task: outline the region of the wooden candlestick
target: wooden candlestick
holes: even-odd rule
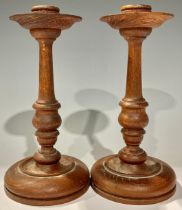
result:
[[[80,161],[73,157],[62,155],[53,147],[59,134],[57,129],[61,124],[61,119],[58,113],[60,106],[55,97],[54,90],[53,72],[52,49],[53,42],[61,33],[61,31],[70,27],[76,22],[81,21],[81,17],[59,13],[59,8],[52,6],[40,5],[32,8],[32,12],[28,14],[20,14],[9,17],[10,19],[18,22],[23,27],[30,30],[31,35],[38,41],[40,50],[39,55],[40,62],[39,65],[39,94],[38,99],[33,106],[36,111],[33,121],[33,125],[37,129],[36,133],[37,139],[41,147],[39,151],[35,153],[33,157],[24,159],[16,163],[10,167],[5,176],[5,191],[10,198],[18,202],[31,205],[51,205],[63,203],[70,201],[82,195],[88,189],[89,183],[89,173],[87,167]]]
[[[101,159],[96,162],[92,168],[91,174],[92,180],[92,186],[95,191],[102,196],[111,200],[118,202],[130,204],[150,204],[159,202],[167,199],[175,193],[175,173],[167,164],[158,159],[147,156],[146,152],[139,147],[145,132],[144,128],[148,123],[148,117],[145,110],[148,104],[142,95],[141,59],[141,50],[143,40],[152,32],[152,28],[159,26],[165,21],[171,18],[174,15],[160,12],[152,12],[150,6],[146,5],[128,5],[122,7],[122,13],[120,14],[101,17],[101,20],[107,23],[115,29],[119,30],[121,35],[127,40],[129,49],[128,60],[128,66],[126,92],[124,99],[119,103],[122,108],[122,112],[119,116],[119,124],[123,127],[122,132],[126,145],[122,150],[120,150],[118,155],[112,155]]]

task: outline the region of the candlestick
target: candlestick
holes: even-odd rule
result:
[[[58,112],[60,105],[58,101],[56,100],[54,92],[53,70],[52,47],[53,43],[63,30],[70,28],[75,22],[81,21],[81,17],[77,16],[59,13],[59,8],[53,6],[39,5],[33,7],[31,13],[11,16],[10,19],[19,23],[23,27],[30,30],[31,35],[38,41],[39,45],[39,91],[38,100],[34,103],[33,107],[36,111],[35,115],[33,118],[33,125],[37,130],[35,134],[41,147],[34,155],[33,157],[26,158],[16,163],[7,170],[5,177],[5,191],[10,198],[18,202],[31,205],[51,205],[63,203],[70,201],[82,195],[88,189],[89,183],[89,173],[87,167],[79,160],[70,156],[62,155],[53,147],[57,140],[59,133],[57,129],[61,124],[61,118]]]
[[[124,7],[123,5],[121,14],[105,16],[100,19],[108,24],[113,28],[119,30],[120,34],[125,38],[128,43],[128,65],[127,76],[126,93],[124,98],[120,103],[122,110],[119,116],[119,122],[122,127],[122,133],[126,145],[118,154],[105,157],[97,161],[92,168],[91,174],[92,180],[92,186],[95,191],[102,196],[111,200],[118,202],[130,204],[150,204],[159,202],[167,199],[175,193],[175,173],[170,167],[170,166],[158,159],[148,156],[144,150],[139,147],[145,133],[144,127],[148,125],[148,117],[145,110],[148,105],[142,94],[141,54],[142,42],[151,33],[153,28],[160,26],[163,22],[171,18],[174,15],[161,12],[152,12],[150,5],[128,5]]]

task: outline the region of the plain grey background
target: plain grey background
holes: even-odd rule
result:
[[[33,5],[44,4],[50,4],[58,6],[62,12],[82,16],[83,21],[74,25],[71,29],[64,31],[54,44],[54,69],[56,97],[61,103],[60,113],[63,121],[56,147],[61,153],[71,155],[81,159],[90,167],[99,157],[118,152],[124,145],[117,120],[120,110],[117,102],[124,96],[127,65],[127,43],[115,30],[98,20],[102,15],[120,13],[120,6],[127,4],[139,3],[152,5],[153,10],[168,12],[175,14],[175,18],[163,24],[160,28],[154,29],[152,34],[144,41],[143,48],[143,95],[149,103],[147,110],[150,120],[142,146],[150,155],[157,157],[167,162],[174,168],[182,167],[181,159],[182,137],[182,115],[181,111],[182,103],[181,81],[182,77],[182,59],[181,55],[182,43],[182,0],[138,1],[104,0],[66,0],[62,1],[54,0],[49,1],[33,0],[0,0],[0,73],[0,97],[1,101],[0,124],[0,131],[1,141],[0,154],[1,180],[5,170],[13,163],[28,155],[32,155],[38,147],[33,134],[34,130],[30,121],[34,112],[31,107],[37,98],[38,90],[38,44],[31,36],[28,31],[22,28],[16,23],[8,20],[9,16],[13,14],[29,12]],[[108,209],[107,204],[103,204],[103,210]],[[88,207],[83,209],[92,209]]]

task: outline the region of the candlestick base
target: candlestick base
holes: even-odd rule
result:
[[[173,195],[176,187],[175,182],[176,177],[174,172],[169,165],[158,159],[150,157],[142,164],[135,165],[122,162],[117,155],[112,155],[103,158],[97,161],[92,168],[91,173],[92,181],[92,187],[97,193],[106,198],[113,201],[121,203],[138,205],[151,204],[157,203],[167,199]]]
[[[86,192],[89,186],[89,173],[87,167],[82,162],[75,158],[68,156],[63,155],[59,163],[50,165],[38,165],[32,157],[24,159],[16,163],[10,167],[5,176],[5,190],[7,195],[12,199],[20,203],[31,205],[40,206],[44,206],[60,204],[68,202],[73,200],[79,197]]]

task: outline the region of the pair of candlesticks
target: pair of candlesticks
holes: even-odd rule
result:
[[[35,134],[41,147],[39,151],[35,153],[33,157],[26,158],[16,163],[7,170],[5,177],[5,190],[7,195],[12,199],[18,202],[31,205],[51,205],[64,203],[77,198],[86,192],[90,184],[97,193],[106,198],[114,201],[129,204],[153,204],[167,199],[174,194],[176,186],[176,179],[175,174],[170,166],[158,159],[147,156],[146,152],[139,147],[145,133],[144,127],[148,124],[148,117],[145,111],[148,104],[142,96],[141,55],[142,42],[151,32],[153,28],[160,26],[163,22],[173,17],[172,14],[151,11],[151,6],[147,5],[126,5],[121,8],[121,14],[105,16],[100,19],[115,29],[119,30],[120,34],[127,40],[129,49],[126,94],[124,98],[120,103],[122,110],[119,116],[119,123],[123,127],[122,132],[126,145],[117,155],[111,155],[98,160],[91,169],[91,179],[86,165],[76,158],[60,154],[53,146],[57,139],[59,133],[57,129],[61,123],[61,119],[58,113],[60,106],[55,97],[54,90],[52,52],[52,46],[54,41],[61,33],[61,31],[70,27],[76,22],[81,21],[81,17],[60,13],[58,8],[54,6],[41,5],[32,7],[32,13],[14,15],[9,19],[16,21],[25,28],[30,30],[31,35],[38,41],[40,49],[39,82],[39,94],[38,99],[33,106],[36,112],[33,118],[33,124],[37,130]]]

